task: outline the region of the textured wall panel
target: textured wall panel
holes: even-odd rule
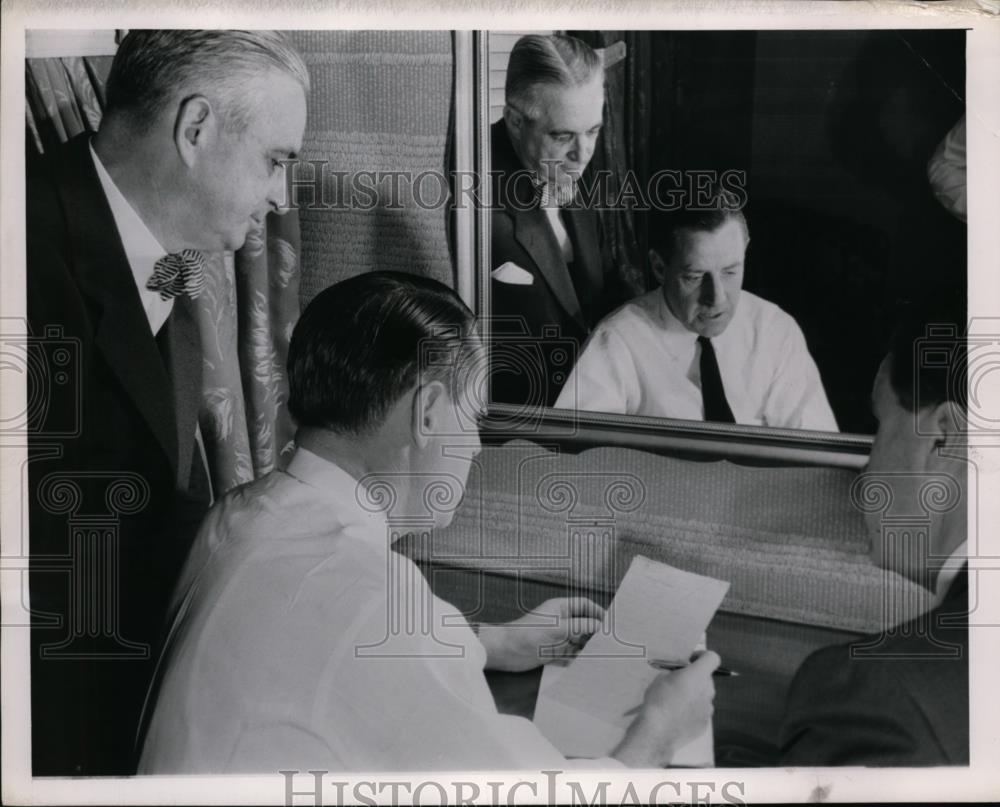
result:
[[[875,632],[888,622],[911,618],[930,603],[925,589],[873,566],[868,558],[869,541],[861,514],[851,506],[849,494],[853,471],[816,468],[747,468],[724,461],[697,463],[617,448],[598,448],[575,455],[556,455],[524,441],[484,449],[470,477],[466,495],[450,528],[434,534],[432,561],[451,566],[486,569],[531,580],[572,582],[580,588],[613,591],[636,553],[688,570],[732,582],[722,608],[731,612],[858,632]],[[887,612],[884,597],[891,597],[894,607]]]
[[[291,37],[308,63],[312,84],[301,159],[326,162],[331,172],[346,172],[344,188],[357,181],[357,172],[432,171],[442,175],[445,170],[453,62],[451,38],[449,32],[337,31],[292,32]],[[391,199],[387,182],[382,184],[376,203],[372,205],[370,191],[350,201],[338,197],[329,176],[315,204],[301,210],[302,254],[301,298],[303,306],[318,292],[341,279],[375,269],[403,270],[430,276],[454,286],[454,275],[447,245],[445,205],[422,209],[408,191]],[[439,196],[440,182],[426,182],[423,196],[433,203]]]

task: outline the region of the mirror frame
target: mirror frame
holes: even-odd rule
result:
[[[727,459],[754,464],[781,465],[814,465],[861,469],[866,464],[874,437],[867,435],[739,425],[539,407],[532,409],[489,401],[482,427],[484,441],[497,442],[520,438],[571,451],[598,446],[616,446],[698,459]],[[459,261],[458,290],[474,297],[469,303],[479,319],[486,344],[490,344],[491,285],[489,281],[491,253],[490,166],[489,31],[475,31],[471,37],[471,53],[457,47],[458,75],[463,72],[461,56],[472,65],[474,89],[474,153],[480,203],[474,214],[473,265],[465,268]],[[461,126],[457,126],[456,140],[462,140]],[[469,119],[456,115],[456,122]]]

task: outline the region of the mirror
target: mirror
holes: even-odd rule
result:
[[[898,305],[941,279],[946,272],[966,273],[966,224],[934,197],[927,164],[965,111],[965,32],[960,30],[840,30],[836,31],[568,31],[584,45],[569,58],[579,76],[570,90],[537,84],[526,69],[552,56],[541,39],[511,65],[511,51],[526,32],[490,32],[480,36],[479,136],[482,172],[488,169],[492,196],[482,222],[478,309],[490,328],[492,411],[510,416],[533,411],[550,423],[598,423],[623,429],[721,434],[742,439],[865,446],[876,425],[869,411],[869,393]],[[719,208],[731,197],[742,216],[692,224],[691,207]],[[589,53],[596,53],[604,69],[604,93],[588,84]]]

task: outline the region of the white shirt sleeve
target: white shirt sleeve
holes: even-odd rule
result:
[[[344,737],[330,740],[350,770],[475,770],[565,768],[568,762],[528,719],[499,713],[482,671],[486,652],[462,617],[445,602],[430,595],[425,583],[415,579],[414,595],[433,607],[429,618],[397,625],[398,631],[390,634],[384,605],[376,604],[351,641],[351,653],[341,653],[332,665],[316,706],[323,723],[319,733],[338,732],[337,727],[350,726]],[[612,759],[586,761],[590,767],[606,767],[620,764]]]
[[[556,408],[572,409],[617,414],[635,413],[638,409],[640,393],[639,376],[630,351],[626,347],[622,338],[616,331],[599,325],[587,342],[556,402]]]
[[[781,357],[767,393],[764,409],[765,425],[823,431],[839,431],[835,418],[826,396],[818,369],[808,350],[804,335],[794,319],[778,309],[774,324],[769,327],[782,328],[783,336],[777,347],[776,355]]]

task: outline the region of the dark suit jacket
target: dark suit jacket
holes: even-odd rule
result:
[[[511,261],[531,275],[532,284],[513,284],[491,279],[491,311],[494,329],[492,399],[503,403],[552,405],[590,331],[604,314],[625,300],[613,265],[603,247],[598,211],[579,205],[566,207],[562,216],[574,248],[572,275],[545,214],[535,199],[532,184],[511,144],[503,119],[491,127],[492,216],[491,243],[491,270]]]
[[[923,618],[904,624],[880,641],[874,658],[850,658],[850,644],[825,648],[809,656],[792,681],[780,739],[783,765],[808,766],[861,765],[875,766],[968,765],[969,756],[968,701],[968,569],[963,569],[952,583],[943,603]],[[879,641],[874,635],[851,644],[855,647]]]
[[[35,775],[131,773],[135,732],[152,668],[168,597],[207,500],[187,493],[185,468],[191,468],[200,388],[200,343],[186,307],[179,302],[157,339],[152,335],[118,232],[91,159],[86,136],[29,165],[27,184],[27,305],[36,372],[29,379],[29,399],[36,402],[31,411],[28,470],[31,562],[33,770]]]

